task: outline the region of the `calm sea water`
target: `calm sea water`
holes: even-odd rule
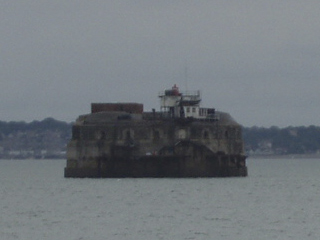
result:
[[[47,240],[82,240],[92,239],[96,240],[109,239],[115,240],[126,239],[236,239],[251,240],[264,239],[318,239],[320,235],[320,159],[248,159],[249,177],[245,178],[171,179],[65,179],[62,172],[66,161],[58,160],[48,160],[0,161],[0,239]]]

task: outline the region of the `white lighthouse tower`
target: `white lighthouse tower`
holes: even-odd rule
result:
[[[182,118],[189,117],[198,118],[202,116],[198,115],[201,113],[200,105],[201,99],[200,95],[200,91],[189,92],[181,93],[175,83],[175,85],[170,89],[160,93],[159,96],[160,100],[161,112],[167,113],[169,117],[174,118]]]

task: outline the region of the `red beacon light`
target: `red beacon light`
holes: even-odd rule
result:
[[[176,85],[175,83],[173,87],[172,86],[172,91],[173,95],[177,96],[180,95],[179,90],[179,89]]]

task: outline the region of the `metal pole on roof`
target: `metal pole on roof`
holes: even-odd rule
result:
[[[185,78],[186,92],[188,92],[188,66],[185,66]]]

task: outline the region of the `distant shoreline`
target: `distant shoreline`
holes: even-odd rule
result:
[[[250,155],[249,154],[248,159],[317,159],[319,158],[320,160],[320,154],[295,154],[279,155],[268,154],[264,155]]]

